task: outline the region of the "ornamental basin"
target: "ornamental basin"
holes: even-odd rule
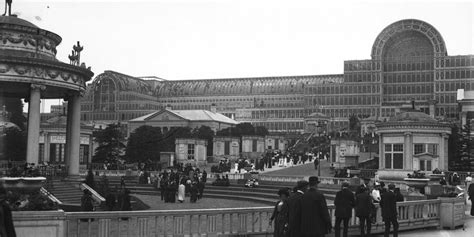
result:
[[[42,187],[46,181],[46,177],[3,177],[1,178],[0,179],[0,184],[8,191],[29,193],[37,191]]]
[[[430,180],[429,178],[404,178],[404,180],[409,187],[422,188],[423,188],[427,185]]]

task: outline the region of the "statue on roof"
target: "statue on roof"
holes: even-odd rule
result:
[[[11,16],[11,8],[12,0],[5,0],[5,10],[3,15],[1,16],[6,16],[7,14],[7,8],[8,10],[8,16]]]

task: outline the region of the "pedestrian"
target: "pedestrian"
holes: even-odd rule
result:
[[[198,199],[201,199],[203,197],[204,187],[205,189],[205,184],[201,179],[201,181],[197,183],[198,193]]]
[[[16,234],[13,222],[12,213],[12,212],[8,203],[6,200],[6,190],[2,187],[4,186],[0,185],[0,236],[4,237],[16,237]]]
[[[288,201],[289,193],[287,188],[283,188],[278,191],[278,193],[279,199],[275,205],[273,213],[269,221],[269,225],[271,226],[273,221],[275,223],[274,226],[274,232],[273,236],[276,237],[286,237],[288,236],[288,232],[289,210]]]
[[[332,226],[331,220],[328,209],[325,196],[317,188],[319,181],[318,177],[312,175],[309,179],[309,189],[305,193],[302,199],[301,228],[301,237],[323,237],[327,234],[331,232]]]
[[[384,237],[388,237],[390,232],[390,228],[392,224],[393,226],[393,236],[396,237],[398,236],[398,228],[399,226],[397,218],[397,213],[396,196],[394,192],[395,186],[394,184],[389,184],[388,188],[390,189],[382,195],[380,203],[380,206],[382,210],[382,217],[385,224],[385,228]]]
[[[301,236],[300,228],[301,224],[301,203],[303,196],[306,191],[308,186],[308,182],[304,180],[302,180],[297,182],[294,193],[288,198],[289,215],[288,230],[288,237],[297,237]]]
[[[88,189],[84,189],[83,194],[83,196],[81,198],[81,207],[82,211],[93,211],[94,207],[93,204],[93,200],[91,194],[91,193]]]
[[[120,181],[121,188],[125,188],[125,180],[124,176],[121,176],[121,183]]]
[[[360,192],[356,195],[355,200],[355,213],[358,218],[359,218],[360,226],[360,235],[361,237],[370,236],[371,230],[371,218],[372,212],[375,208],[374,206],[372,197],[369,195],[368,190],[365,185],[361,185],[360,188]]]
[[[197,186],[195,182],[194,181],[191,185],[190,190],[190,202],[192,203],[196,203],[198,194],[198,190]]]
[[[404,197],[401,192],[400,188],[396,188],[395,187],[394,192],[396,196],[396,201],[398,202],[402,202],[404,201]]]
[[[181,203],[183,203],[185,198],[185,185],[182,183],[181,183],[178,188],[178,201]]]
[[[335,225],[335,237],[340,237],[340,227],[341,221],[343,224],[343,237],[347,237],[348,233],[348,225],[349,221],[352,216],[352,209],[355,205],[355,201],[354,194],[349,189],[349,182],[343,182],[342,186],[342,190],[338,191],[336,195],[334,203],[335,205],[335,214],[336,218]]]
[[[207,181],[207,173],[205,169],[204,170],[202,174],[202,182],[206,183]]]
[[[471,183],[468,188],[469,201],[470,199],[471,201],[471,206],[470,215],[473,216],[474,216],[474,206],[473,202],[474,198],[474,183]]]
[[[315,170],[317,170],[319,165],[319,160],[317,157],[314,161],[314,166]]]

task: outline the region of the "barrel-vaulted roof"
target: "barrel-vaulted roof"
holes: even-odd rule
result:
[[[107,70],[102,73],[95,78],[94,82],[93,87],[98,87],[103,81],[107,80],[111,80],[115,85],[117,90],[122,91],[132,91],[145,94],[152,94],[152,89],[151,84],[145,80],[135,77],[124,74],[118,72]]]

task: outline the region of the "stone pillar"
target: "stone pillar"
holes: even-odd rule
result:
[[[448,170],[448,141],[449,135],[445,133],[442,133],[440,137],[439,147],[438,168],[441,170]]]
[[[385,166],[385,162],[384,151],[383,138],[382,134],[379,134],[379,169],[386,169],[384,168]]]
[[[68,167],[68,176],[73,177],[79,177],[79,165],[80,131],[80,97],[79,93],[72,93],[68,99],[67,129],[66,144],[67,149],[66,158],[66,163]]]
[[[50,149],[49,134],[48,132],[44,132],[44,161],[45,161],[49,162],[50,160]]]
[[[413,137],[411,132],[405,132],[404,135],[404,169],[407,170],[412,170],[413,168],[413,144]]]
[[[27,138],[27,151],[26,162],[31,163],[38,164],[39,154],[39,142],[40,120],[40,106],[41,90],[45,90],[45,86],[38,85],[34,84],[31,84],[30,89],[30,95],[28,105],[28,125],[27,129],[28,133]]]

